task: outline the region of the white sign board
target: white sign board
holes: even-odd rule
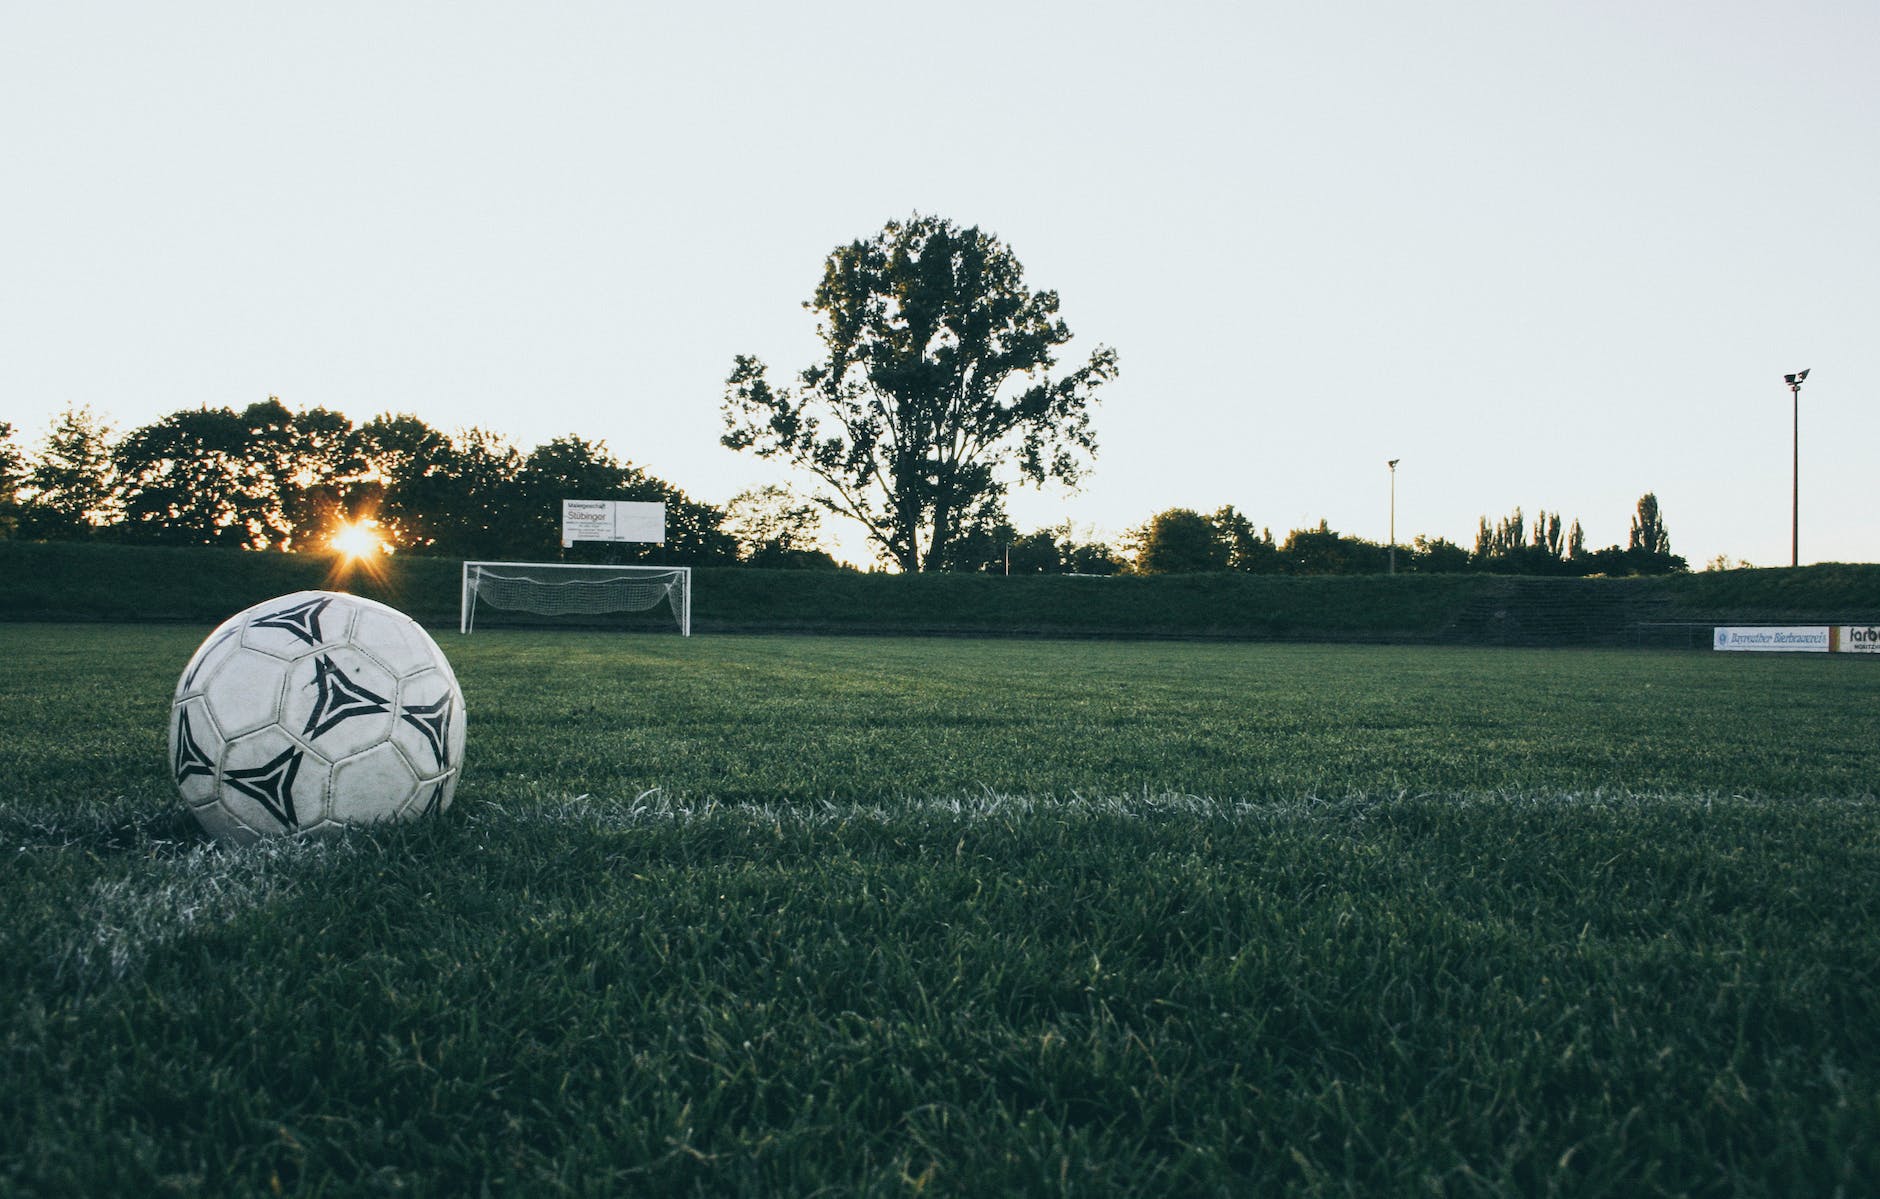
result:
[[[663,502],[648,502],[564,499],[562,543],[565,548],[577,541],[630,542],[665,542],[665,506]]]
[[[1838,628],[1837,650],[1842,652],[1871,653],[1880,654],[1880,626],[1869,625],[1865,626],[1842,626]]]
[[[1832,645],[1829,626],[1756,626],[1752,627],[1716,627],[1714,633],[1714,649],[1721,651],[1805,652],[1829,652]]]

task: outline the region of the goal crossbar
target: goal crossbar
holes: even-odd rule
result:
[[[467,561],[463,563],[460,634],[472,633],[478,604],[496,609],[554,616],[648,611],[664,603],[669,607],[685,637],[691,632],[691,567],[680,567],[484,561]]]

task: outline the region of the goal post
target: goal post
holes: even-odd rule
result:
[[[669,608],[685,637],[691,632],[691,567],[682,567],[481,561],[467,561],[463,564],[460,634],[472,633],[478,607],[546,616],[594,615],[650,611],[664,604]]]

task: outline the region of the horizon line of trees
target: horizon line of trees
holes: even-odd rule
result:
[[[722,506],[698,500],[609,451],[605,444],[568,434],[524,452],[497,434],[475,427],[446,435],[411,414],[384,414],[357,425],[340,413],[317,407],[297,412],[273,397],[242,409],[200,407],[171,413],[120,437],[87,407],[63,412],[33,455],[17,444],[12,425],[0,421],[0,537],[311,551],[342,525],[368,519],[388,547],[399,552],[482,558],[535,557],[555,551],[572,560],[668,560],[697,564],[843,570],[821,542],[819,506],[778,485],[749,489]],[[1295,575],[1381,573],[1391,569],[1391,547],[1332,530],[1326,520],[1277,538],[1229,504],[1208,515],[1186,508],[1167,508],[1112,545],[1067,523],[1020,533],[995,493],[961,516],[937,569],[1018,574],[1155,574],[1221,571]],[[1656,496],[1648,491],[1637,503],[1627,544],[1589,550],[1580,523],[1543,510],[1529,522],[1519,507],[1494,523],[1482,517],[1473,548],[1420,534],[1395,549],[1395,569],[1408,573],[1486,572],[1535,575],[1656,574],[1688,569],[1671,548]],[[582,545],[560,550],[560,501],[566,498],[657,500],[667,505],[667,545]]]

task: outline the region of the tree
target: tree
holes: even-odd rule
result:
[[[833,569],[840,566],[821,545],[820,508],[785,486],[772,484],[739,492],[726,505],[725,529],[737,541],[739,558],[747,565],[769,568],[802,569]]]
[[[1662,520],[1658,502],[1654,493],[1646,492],[1637,502],[1635,514],[1630,523],[1628,549],[1641,552],[1648,555],[1670,555],[1670,540]]]
[[[320,407],[296,414],[272,396],[237,413],[228,407],[181,410],[128,433],[113,452],[126,536],[135,541],[177,544],[217,544],[257,548],[302,549],[368,504],[363,497],[374,493],[358,433],[346,416]]]
[[[955,523],[955,530],[940,558],[923,561],[923,568],[933,571],[1003,572],[1006,550],[1018,537],[1004,506],[1001,492],[994,491],[979,497]]]
[[[26,475],[27,502],[21,516],[21,532],[36,538],[89,538],[116,519],[111,428],[88,407],[73,407],[60,414]]]
[[[1630,525],[1628,545],[1625,554],[1626,567],[1634,574],[1659,574],[1683,571],[1689,569],[1686,560],[1672,553],[1670,540],[1655,494],[1647,491],[1638,501]]]
[[[1228,569],[1259,573],[1278,571],[1280,565],[1278,548],[1269,529],[1256,531],[1251,521],[1229,504],[1217,510],[1209,519],[1226,548]]]
[[[175,412],[131,431],[116,448],[115,459],[123,501],[125,534],[130,540],[153,543],[241,546],[266,545],[270,496],[261,495],[249,476],[247,428],[230,408],[202,408]]]
[[[1319,575],[1326,574],[1382,573],[1388,569],[1388,548],[1360,538],[1340,534],[1330,528],[1328,520],[1322,519],[1316,528],[1292,530],[1279,549],[1279,558],[1290,573]]]
[[[1440,537],[1430,538],[1419,534],[1413,540],[1408,566],[1410,570],[1421,573],[1459,573],[1467,570],[1470,564],[1470,552],[1460,545]]]
[[[346,415],[320,407],[289,415],[283,423],[268,410],[280,402],[273,396],[263,405],[252,405],[242,414],[253,438],[268,434],[259,446],[268,454],[266,465],[274,482],[278,520],[285,533],[277,543],[281,548],[303,550],[314,546],[342,523],[366,517],[376,517],[382,490],[370,473],[362,435]]]
[[[1226,569],[1229,561],[1228,547],[1209,518],[1193,510],[1179,507],[1159,512],[1146,524],[1132,534],[1135,550],[1135,570],[1142,574],[1191,573]]]
[[[1085,575],[1112,576],[1121,573],[1127,564],[1111,546],[1100,540],[1077,541],[1073,536],[1064,547],[1063,559],[1066,573]]]
[[[1089,417],[1098,387],[1116,377],[1117,354],[1099,345],[1081,368],[1053,378],[1057,349],[1072,339],[1054,291],[1028,291],[1019,262],[1005,243],[976,227],[961,229],[943,218],[916,215],[907,222],[890,222],[875,236],[836,249],[826,259],[822,281],[805,307],[815,312],[827,359],[800,372],[796,387],[772,388],[762,361],[739,355],[725,386],[723,444],[806,469],[825,485],[817,502],[860,523],[878,550],[908,572],[948,565],[953,543],[974,520],[985,525],[988,503],[1004,496],[1012,468],[1023,482],[1075,484],[1097,448]]]
[[[1061,529],[1045,528],[1017,537],[1010,545],[1005,559],[1011,574],[1063,574],[1066,570],[1064,547],[1060,540]]]
[[[18,527],[19,507],[18,494],[27,477],[27,468],[24,452],[14,441],[14,426],[7,422],[0,422],[0,539],[11,538]]]
[[[397,549],[421,550],[435,542],[434,522],[429,513],[433,488],[428,477],[453,450],[449,437],[414,415],[387,413],[374,418],[357,429],[358,449],[364,461],[364,484],[359,501],[365,512],[377,518],[382,535]]]

